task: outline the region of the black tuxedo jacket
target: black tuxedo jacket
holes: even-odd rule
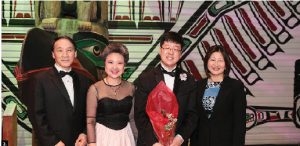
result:
[[[209,120],[202,105],[202,97],[203,97],[207,82],[207,79],[199,80],[197,83],[199,90],[197,97],[197,101],[199,113],[198,114],[199,117],[197,127],[193,134],[191,138],[191,146],[244,146],[246,127],[246,97],[243,83],[235,79],[225,77],[223,81],[213,109],[213,112]]]
[[[148,116],[145,110],[148,96],[150,92],[154,89],[159,82],[164,80],[164,78],[159,65],[155,68],[147,72],[141,74],[134,82],[137,88],[135,92],[135,96],[134,113],[135,121],[138,131],[138,135],[137,146],[151,146],[158,141]],[[175,93],[179,106],[178,120],[176,126],[176,132],[180,134],[185,140],[185,146],[187,141],[187,139],[192,131],[190,131],[190,127],[182,126],[187,125],[195,124],[196,121],[195,119],[196,113],[189,109],[190,100],[195,100],[196,93],[195,92],[195,79],[188,73],[177,67],[176,72],[173,92]],[[192,113],[188,115],[190,116],[189,120],[182,120],[188,117],[187,116],[187,113]],[[194,120],[195,122],[191,122]]]
[[[86,94],[89,87],[92,81],[74,70],[76,74],[73,78],[74,94],[74,106],[72,106],[69,96],[61,78],[60,78],[56,69],[53,67],[48,70],[37,74],[33,79],[33,102],[29,104],[28,109],[29,118],[35,131],[38,142],[40,146],[52,146],[61,141],[67,146],[74,146],[75,142],[79,135],[81,133],[85,132],[86,126]]]

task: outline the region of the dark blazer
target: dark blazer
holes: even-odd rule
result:
[[[158,141],[148,116],[145,110],[147,101],[148,95],[156,86],[159,82],[164,80],[164,78],[159,65],[159,66],[147,72],[143,73],[135,80],[134,84],[136,85],[137,89],[135,92],[135,96],[134,113],[135,121],[138,131],[138,135],[137,146],[151,146]],[[179,68],[177,68],[176,72],[173,92],[175,93],[179,106],[178,120],[176,126],[177,126],[176,131],[178,132],[179,127],[183,124],[183,119],[185,118],[185,114],[189,111],[188,106],[190,104],[189,100],[196,97],[195,88],[195,79],[188,73]],[[180,133],[184,139],[188,139],[188,133],[192,133],[192,131],[189,131],[187,126],[183,133]],[[189,123],[191,121],[185,121],[185,123]],[[185,140],[186,143],[189,140]],[[186,75],[186,78],[183,77]],[[196,116],[196,113],[193,114]]]
[[[74,92],[74,108],[72,105],[69,96],[61,78],[60,78],[56,69],[53,67],[48,70],[37,74],[33,79],[33,102],[28,106],[28,110],[29,118],[35,131],[38,142],[40,146],[52,146],[59,142],[60,140],[63,141],[66,146],[74,146],[75,142],[79,135],[81,133],[85,132],[86,126],[86,94],[91,82],[88,78],[75,71],[75,75],[73,78]]]
[[[199,91],[197,97],[197,103],[199,106],[199,118],[196,130],[194,132],[191,138],[191,146],[244,146],[246,127],[246,97],[243,82],[227,77],[226,76],[221,84],[221,87],[214,106],[213,112],[209,120],[202,105],[202,98],[204,94],[206,83],[207,85],[207,79],[204,79],[197,82],[197,86],[199,86]]]

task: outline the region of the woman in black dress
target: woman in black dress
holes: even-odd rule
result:
[[[108,75],[102,80],[97,82],[91,86],[88,92],[87,97],[87,130],[88,146],[135,146],[135,142],[133,134],[131,125],[129,123],[130,118],[129,115],[132,109],[133,105],[132,105],[134,89],[134,85],[124,80],[122,80],[121,76],[124,72],[124,68],[128,60],[128,56],[129,56],[127,48],[121,44],[109,44],[104,50],[102,54],[105,62],[105,73]]]

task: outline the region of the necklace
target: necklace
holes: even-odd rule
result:
[[[121,82],[119,84],[115,85],[108,84],[110,83],[108,81],[105,77],[104,79],[104,83],[109,87],[110,87],[114,94],[114,96],[117,96],[117,92],[118,92],[121,86],[122,82],[122,79]]]

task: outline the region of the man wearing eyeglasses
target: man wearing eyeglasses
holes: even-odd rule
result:
[[[190,74],[182,70],[179,65],[177,65],[180,58],[182,54],[182,49],[184,45],[182,36],[175,32],[165,32],[161,38],[159,54],[161,59],[160,64],[154,68],[148,71],[141,74],[134,82],[137,88],[135,94],[135,98],[134,113],[135,121],[138,131],[138,135],[137,146],[163,146],[159,141],[148,116],[145,109],[147,104],[147,99],[149,94],[156,86],[160,81],[164,81],[167,87],[171,89],[176,96],[178,104],[178,116],[176,126],[176,135],[173,141],[172,145],[180,145],[187,146],[188,137],[193,132],[189,130],[194,128],[185,126],[184,125],[194,126],[197,119],[195,112],[193,103],[195,103],[195,94],[196,90],[194,77]]]

